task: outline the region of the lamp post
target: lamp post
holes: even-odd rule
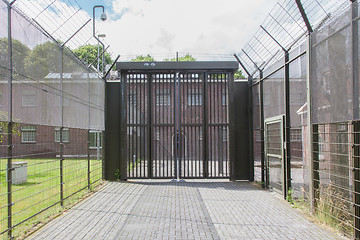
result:
[[[99,47],[99,42],[98,42],[97,57],[97,70],[99,73],[100,69],[100,61],[99,56],[100,52]],[[104,60],[105,52],[103,55],[102,68],[103,73],[104,71]],[[100,40],[101,36],[103,38],[107,36],[104,34],[99,34],[98,37]],[[104,49],[101,50],[104,51]]]
[[[104,11],[104,6],[100,5],[97,5],[93,7],[93,35],[96,40],[102,45],[103,51],[104,49],[104,44],[95,33],[95,9],[98,8],[102,8],[102,12],[100,16],[100,19],[103,21],[107,20],[107,16]],[[105,54],[105,52],[102,57],[102,74],[104,70]],[[99,68],[99,63],[98,65],[98,70]],[[98,53],[99,55],[99,50]]]

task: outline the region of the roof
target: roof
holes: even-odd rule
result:
[[[79,78],[86,79],[89,77],[91,79],[95,79],[99,78],[98,74],[96,73],[92,73],[81,72],[77,73],[63,73],[63,79]],[[49,74],[45,76],[45,79],[60,79],[60,73],[49,73]]]
[[[190,62],[116,62],[116,71],[148,71],[175,70],[173,71],[180,70],[200,70],[223,71],[236,71],[238,68],[238,62],[234,61],[194,61]]]

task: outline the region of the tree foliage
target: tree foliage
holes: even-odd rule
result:
[[[142,55],[140,55],[130,61],[134,62],[152,62],[156,60],[151,56],[148,53],[146,56]]]
[[[235,73],[234,75],[234,79],[245,79],[245,75],[244,77],[242,70],[238,69]]]
[[[30,51],[30,49],[24,44],[18,40],[12,39],[12,52],[13,66],[14,74],[15,76],[19,74],[24,74],[25,70],[25,58],[29,55]],[[8,56],[8,39],[6,38],[0,38],[0,77],[6,76],[7,75],[9,71]]]
[[[185,55],[186,56],[180,57],[178,59],[178,61],[196,61],[196,58],[191,55],[189,53]],[[164,59],[164,61],[177,61],[177,59],[176,58],[173,58],[169,59]]]
[[[35,78],[43,78],[50,73],[59,73],[61,70],[61,49],[56,43],[49,41],[43,43],[36,46],[25,59],[25,70],[28,76]],[[67,51],[64,51],[63,60],[63,64],[64,72],[72,72],[76,67],[75,62],[72,57],[65,53]]]
[[[102,66],[103,56],[99,57],[99,59],[95,61],[98,55],[98,45],[94,45],[86,44],[88,45],[81,46],[78,48],[74,50],[74,52],[80,59],[89,64],[92,63],[95,68],[97,68],[98,60],[99,62],[99,70],[103,72]],[[111,55],[107,52],[105,52],[105,60],[104,67],[108,64],[112,63]],[[100,44],[99,47],[99,55],[103,52],[103,48]]]

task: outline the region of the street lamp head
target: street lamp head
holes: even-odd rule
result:
[[[106,21],[107,19],[107,15],[103,12],[102,14],[101,12],[100,18],[102,21]]]

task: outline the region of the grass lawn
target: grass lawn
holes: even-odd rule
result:
[[[27,173],[28,175],[27,182],[19,185],[12,185],[12,200],[13,204],[12,211],[12,225],[21,224],[13,230],[13,236],[18,237],[24,233],[35,224],[60,211],[64,208],[60,204],[56,204],[60,199],[60,159],[13,159],[13,162],[27,162]],[[64,201],[64,207],[65,207],[77,201],[88,191],[88,161],[84,159],[67,159],[63,161],[63,194],[64,198],[71,196]],[[0,171],[0,232],[7,230],[7,192],[6,171]],[[90,184],[97,182],[93,185],[97,185],[101,181],[95,182],[102,178],[102,161],[94,160],[90,160]],[[0,159],[0,170],[6,170],[7,159]],[[54,204],[55,205],[42,213],[28,220],[26,219],[39,212],[49,207]],[[0,235],[0,239],[6,239],[7,233]],[[86,188],[73,195],[72,194],[83,188]],[[20,223],[25,220],[26,222]]]

